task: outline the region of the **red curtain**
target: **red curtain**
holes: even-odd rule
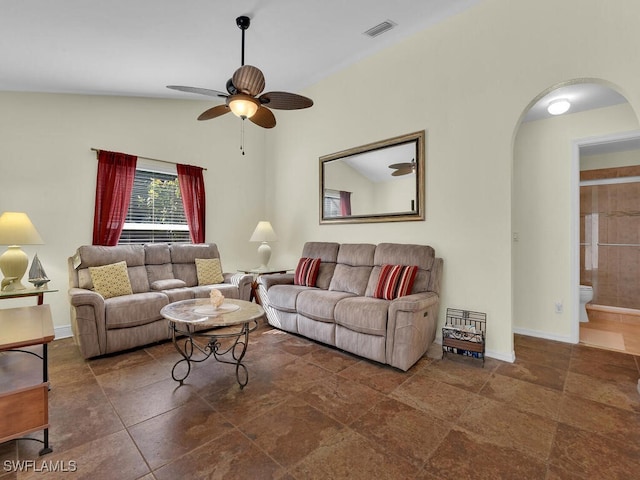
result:
[[[99,151],[98,156],[98,167],[93,230],[93,245],[99,245],[112,246],[118,243],[124,225],[133,186],[137,161],[137,157],[117,152]]]
[[[340,204],[341,216],[345,217],[346,216],[351,216],[351,192],[345,191],[340,191]]]
[[[193,243],[204,243],[205,239],[205,191],[203,175],[203,168],[194,166],[177,164],[177,172],[185,213],[189,227],[190,236]]]

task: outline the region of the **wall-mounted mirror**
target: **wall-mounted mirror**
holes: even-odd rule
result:
[[[425,174],[425,130],[319,157],[320,159],[320,223],[362,223],[424,220]]]

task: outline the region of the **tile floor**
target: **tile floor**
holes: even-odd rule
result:
[[[612,350],[620,351],[636,355],[640,355],[640,317],[633,315],[621,315],[594,309],[587,308],[589,322],[580,322],[580,342],[589,345]]]
[[[631,355],[521,336],[515,336],[516,363],[510,364],[487,358],[484,369],[478,360],[453,356],[441,360],[437,345],[406,374],[265,326],[253,332],[246,360],[250,375],[249,385],[241,391],[235,381],[233,367],[211,361],[197,366],[182,387],[171,379],[170,372],[177,355],[170,342],[85,363],[70,338],[53,342],[50,349],[50,437],[54,453],[38,458],[39,443],[31,441],[13,441],[0,445],[0,480],[36,478],[141,479],[344,479],[593,479],[638,478],[640,470],[640,396],[637,391],[640,357]],[[18,460],[36,460],[26,472],[7,471],[7,465],[19,465]],[[48,468],[70,469],[73,465],[75,473],[41,473]]]

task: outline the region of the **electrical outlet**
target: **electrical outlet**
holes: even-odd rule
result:
[[[513,232],[512,237],[512,238],[514,242],[518,242],[519,240],[519,233],[517,232]]]
[[[559,314],[563,312],[563,302],[561,301],[557,301],[555,304],[555,313]]]

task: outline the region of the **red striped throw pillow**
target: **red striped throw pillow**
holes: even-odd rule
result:
[[[374,297],[388,300],[392,300],[398,297],[409,295],[412,290],[418,268],[417,266],[406,266],[382,264],[378,281],[374,293]]]
[[[315,287],[316,280],[319,272],[320,264],[320,258],[312,258],[302,257],[300,259],[295,272],[294,279],[294,284],[306,286]]]

